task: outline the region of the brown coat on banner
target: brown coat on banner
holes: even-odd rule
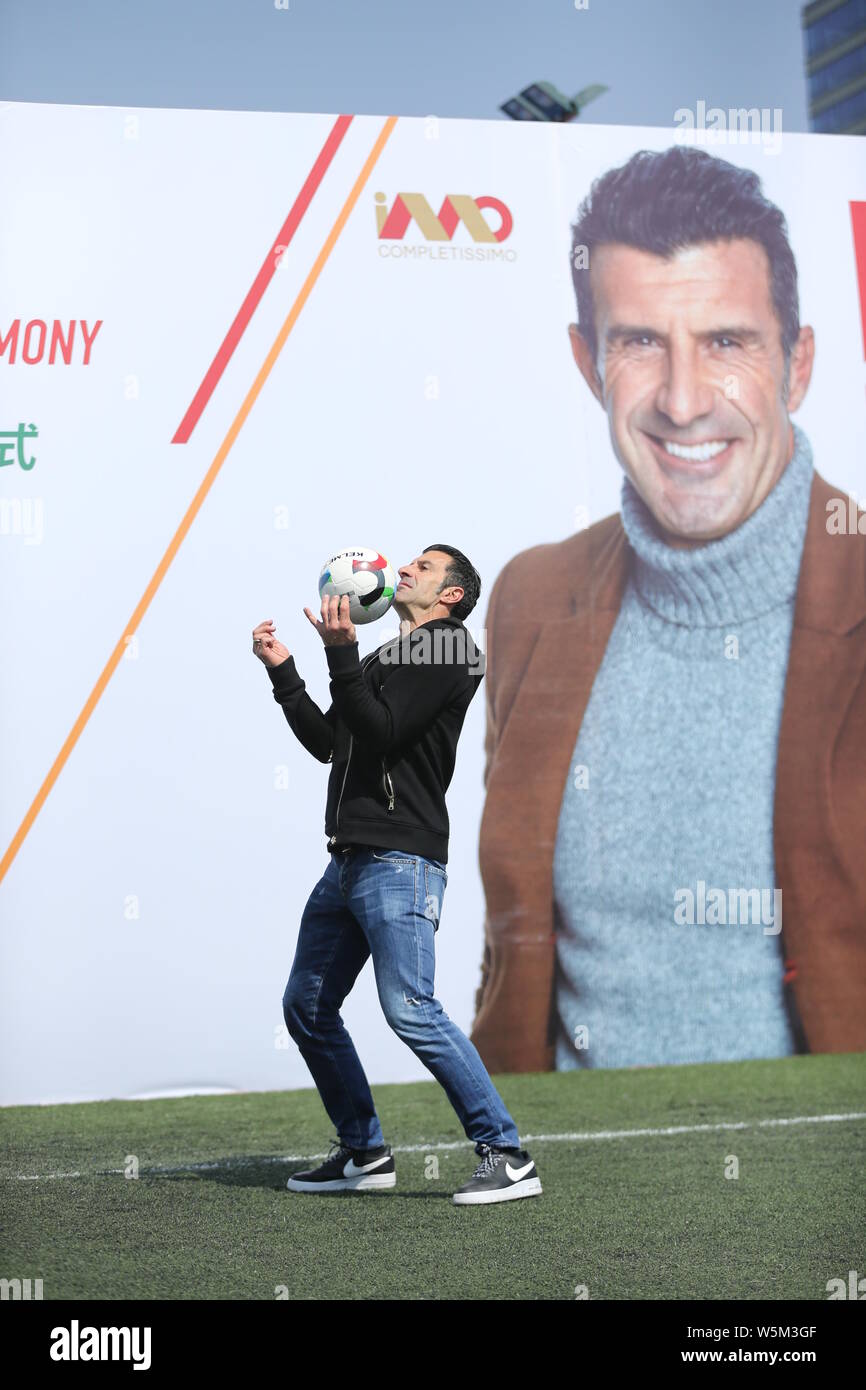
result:
[[[627,577],[630,552],[618,514],[562,541],[534,546],[511,559],[496,580],[487,609],[487,637],[485,805],[481,824],[479,858],[486,899],[485,946],[472,1038],[490,1072],[528,1072],[554,1069],[555,967],[553,856],[561,799],[583,715],[617,615]],[[777,759],[774,820],[776,879],[784,900],[782,935],[786,978],[811,1053],[866,1051],[866,519],[836,535],[828,520],[840,507],[840,494],[815,472],[796,602]]]

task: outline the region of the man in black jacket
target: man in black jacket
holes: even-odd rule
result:
[[[270,619],[253,630],[253,650],[267,666],[275,697],[296,737],[320,762],[331,763],[325,821],[330,862],[304,908],[294,962],[282,1003],[286,1025],[306,1061],[337,1134],[336,1152],[317,1168],[295,1173],[287,1182],[293,1191],[373,1190],[396,1186],[395,1161],[384,1139],[367,1079],[338,1009],[372,954],[379,998],[387,1021],[442,1085],[481,1161],[469,1182],[454,1195],[455,1204],[487,1204],[541,1193],[534,1165],[475,1048],[434,998],[435,941],[446,883],[449,824],[445,795],[453,774],[457,743],[467,709],[484,675],[484,659],[463,624],[480,594],[480,578],[465,556],[452,546],[434,545],[401,569],[393,606],[401,619],[401,634],[361,661],[347,598],[323,598],[320,619],[303,610],[324,641],[330,676],[331,706],[324,714],[308,695],[290,652],[277,639]]]

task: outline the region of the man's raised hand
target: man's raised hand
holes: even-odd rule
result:
[[[281,642],[276,639],[273,620],[267,620],[257,625],[253,630],[253,653],[268,666],[276,666],[286,659],[290,654],[288,650]]]
[[[321,611],[321,619],[317,620],[309,608],[304,608],[304,612],[321,637],[326,646],[347,645],[356,641],[356,632],[349,613],[350,606],[349,595],[327,596],[322,598]]]

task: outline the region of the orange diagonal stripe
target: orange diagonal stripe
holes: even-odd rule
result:
[[[126,648],[127,639],[136,632],[174,558],[251,410],[328,259],[398,119],[394,116],[387,118],[344,204],[255,379],[187,510],[104,668],[0,863],[0,882],[4,878],[122,657]]]

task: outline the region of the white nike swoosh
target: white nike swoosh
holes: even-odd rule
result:
[[[531,1161],[521,1169],[517,1170],[512,1169],[509,1162],[506,1159],[505,1171],[510,1180],[514,1181],[518,1181],[527,1175],[531,1170],[533,1166],[533,1161]]]
[[[343,1169],[343,1173],[344,1177],[350,1177],[360,1175],[374,1170],[389,1160],[390,1155],[385,1155],[363,1166],[356,1166],[354,1159],[350,1159]]]

